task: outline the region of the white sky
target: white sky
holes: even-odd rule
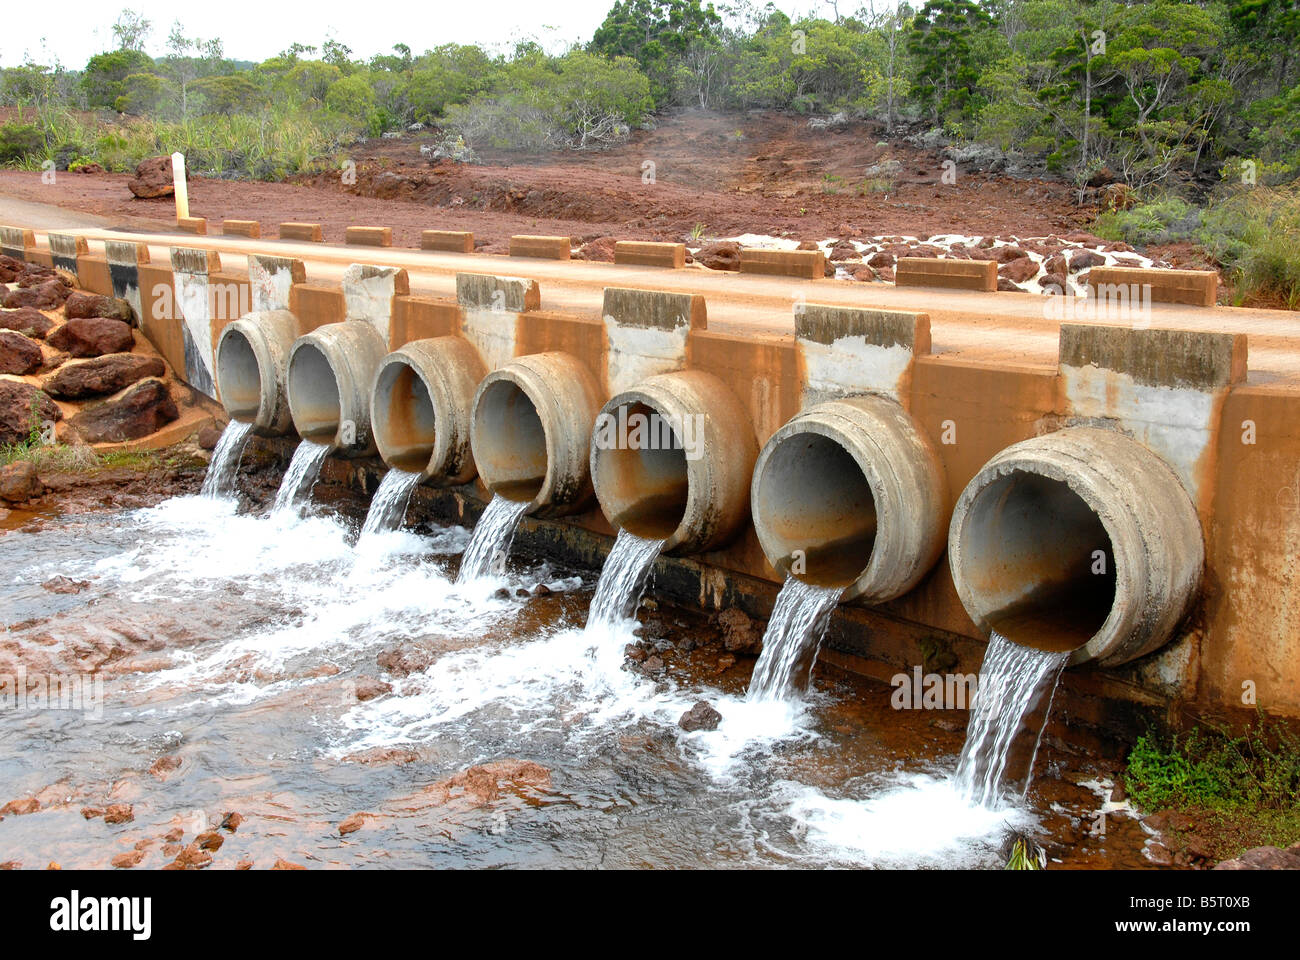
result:
[[[446,42],[475,43],[508,51],[517,39],[535,39],[552,52],[570,42],[588,40],[613,4],[613,0],[463,0],[427,0],[423,3],[400,3],[387,0],[311,0],[307,3],[259,0],[221,0],[215,3],[182,3],[147,0],[96,2],[89,0],[67,0],[47,9],[27,2],[19,15],[8,17],[0,41],[0,66],[17,66],[28,52],[37,62],[49,64],[56,58],[66,67],[79,69],[91,55],[114,48],[111,26],[123,5],[142,12],[154,25],[146,51],[161,56],[172,22],[179,18],[188,37],[222,38],[227,57],[258,62],[288,47],[293,41],[317,46],[330,36],[352,47],[354,59],[390,51],[393,43],[404,42],[416,53]],[[818,8],[828,15],[831,7],[815,0],[775,0],[775,6],[794,16]],[[841,0],[840,7],[846,13],[858,4],[856,0]]]

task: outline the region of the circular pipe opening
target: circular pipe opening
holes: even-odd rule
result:
[[[896,400],[880,395],[859,395],[828,401],[805,410],[774,433],[758,457],[753,476],[751,502],[756,535],[770,564],[780,572],[818,585],[841,587],[843,601],[884,602],[905,594],[923,578],[941,554],[947,523],[948,495],[944,470],[933,444]]]
[[[532,501],[541,493],[548,471],[547,436],[536,406],[533,401],[519,385],[509,379],[497,379],[485,385],[476,400],[473,416],[474,456],[482,475],[494,494],[516,501]]]
[[[437,418],[428,386],[412,366],[399,358],[391,358],[380,369],[374,389],[371,415],[376,444],[383,459],[389,466],[409,472],[424,473],[428,469],[437,438]]]
[[[232,325],[224,331],[218,346],[216,365],[218,390],[225,409],[231,417],[246,422],[255,422],[261,406],[263,393],[262,372],[252,345],[247,335]]]
[[[869,566],[877,532],[876,502],[865,473],[852,454],[836,440],[820,434],[793,432],[773,444],[767,457],[765,469],[755,478],[754,509],[764,517],[766,532],[765,544],[776,568],[815,585],[849,587]]]
[[[1193,603],[1204,566],[1204,545],[1199,517],[1187,491],[1169,464],[1142,443],[1116,430],[1074,426],[1016,443],[997,454],[972,478],[956,502],[948,537],[949,559],[953,582],[962,603],[979,630],[999,632],[1020,644],[1072,652],[1071,663],[1095,660],[1110,667],[1149,654],[1168,641]]]
[[[1064,482],[1023,470],[1013,470],[980,490],[970,501],[961,557],[962,574],[971,589],[978,591],[989,611],[985,617],[990,628],[1017,644],[1055,651],[1073,651],[1087,644],[1101,629],[1111,614],[1116,594],[1116,563],[1110,537],[1099,515]]]
[[[685,518],[690,490],[686,452],[680,438],[663,412],[648,403],[635,401],[604,408],[616,426],[617,443],[601,449],[597,461],[599,495],[611,524],[645,539],[665,540],[672,536]]]
[[[293,421],[302,438],[324,443],[332,443],[338,431],[342,417],[340,391],[336,375],[324,351],[313,342],[300,340],[290,359],[287,378]]]

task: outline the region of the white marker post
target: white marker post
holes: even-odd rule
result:
[[[185,172],[185,159],[183,153],[177,152],[171,155],[175,199],[176,205],[177,222],[184,218],[188,218],[189,214],[187,184]]]

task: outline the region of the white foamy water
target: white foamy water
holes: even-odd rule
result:
[[[777,598],[764,635],[762,651],[753,671],[748,692],[749,700],[782,700],[794,697],[806,686],[832,612],[843,594],[843,588],[810,585],[792,576],[788,576]]]
[[[588,614],[587,623],[589,627],[597,624],[612,625],[631,616],[645,589],[652,567],[662,548],[664,540],[647,540],[620,528],[612,549],[606,558]]]
[[[235,480],[243,450],[252,432],[252,424],[232,419],[224,429],[212,455],[201,491],[202,496],[211,498],[228,497],[235,493]]]
[[[272,509],[273,514],[297,509],[302,502],[308,498],[318,478],[321,467],[332,447],[304,439],[299,444],[285,473],[275,499]]]
[[[958,793],[970,803],[983,807],[996,808],[1001,798],[1000,785],[1011,747],[1025,717],[1039,701],[1049,682],[1053,690],[1070,653],[1047,652],[1016,644],[993,631],[988,644],[976,694],[972,704],[966,740],[959,758],[954,784]]]
[[[923,773],[907,773],[884,779],[862,799],[833,797],[806,785],[789,782],[777,784],[773,796],[786,798],[786,811],[797,823],[802,857],[889,868],[931,867],[976,867],[997,865],[999,844],[1008,831],[1030,829],[1037,821],[1031,813],[1017,808],[991,809],[969,803],[953,789],[952,782]]]
[[[361,537],[397,529],[402,523],[411,495],[422,479],[420,474],[392,468],[386,473],[374,495],[361,532]]]
[[[500,575],[504,570],[510,547],[517,526],[528,506],[528,502],[511,500],[495,494],[480,516],[472,535],[471,541],[462,558],[457,582],[463,584],[495,574]]]

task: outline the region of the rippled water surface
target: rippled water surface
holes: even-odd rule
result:
[[[141,849],[143,867],[161,867],[196,835],[236,811],[244,820],[213,855],[213,867],[269,866],[279,858],[309,866],[996,866],[1007,830],[1042,830],[1061,811],[1041,798],[992,810],[969,805],[950,786],[962,731],[934,726],[929,714],[889,709],[889,690],[826,667],[802,701],[745,701],[752,658],[731,656],[710,641],[704,617],[664,607],[641,615],[658,667],[624,659],[638,621],[585,624],[596,575],[523,559],[513,559],[503,574],[455,582],[468,530],[424,526],[357,539],[357,523],[320,508],[262,516],[239,513],[231,500],[179,496],[151,508],[50,518],[0,536],[2,636],[0,675],[90,674],[104,680],[99,710],[0,709],[0,802],[36,799],[37,810],[0,819],[0,862],[106,867],[113,857]],[[723,714],[718,730],[686,733],[676,721],[700,698]],[[82,810],[132,804],[132,821],[114,826]],[[343,836],[338,826],[357,813],[361,827]]]

